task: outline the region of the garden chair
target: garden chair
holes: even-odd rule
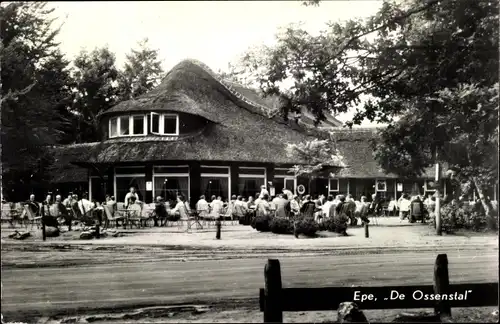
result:
[[[149,223],[149,227],[152,227],[154,223],[154,203],[152,207],[151,205],[153,204],[143,204],[140,215],[141,217],[141,222],[143,222],[145,228]]]
[[[211,219],[209,215],[209,209],[201,209],[197,210],[199,220],[200,218],[205,226],[205,224],[208,224],[208,228],[210,223],[209,222]]]
[[[32,229],[33,225],[37,224],[36,225],[38,230],[39,229],[41,225],[41,221],[42,217],[40,216],[36,216],[33,212],[29,207],[28,205],[24,205],[24,210],[26,214],[27,218],[26,224],[26,228],[28,229],[28,225],[31,225],[30,231]]]
[[[227,219],[232,220],[232,212],[231,208],[227,207],[223,209],[219,216],[221,220],[221,226],[224,226],[225,224],[225,220]]]
[[[108,227],[110,223],[115,223],[115,227],[118,227],[118,221],[124,221],[124,217],[116,215],[116,218],[115,216],[111,207],[112,206],[106,205],[103,206],[106,218],[105,223],[105,228],[109,228]]]
[[[142,214],[142,209],[140,205],[136,204],[131,204],[128,209],[127,212],[127,221],[130,225],[130,229],[134,225],[135,225],[139,228],[140,228],[142,224],[142,220],[143,220],[141,216]]]

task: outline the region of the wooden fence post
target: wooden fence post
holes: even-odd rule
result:
[[[216,239],[221,239],[221,222],[220,215],[219,217],[216,221]]]
[[[449,288],[450,286],[449,281],[448,262],[446,254],[439,254],[436,259],[434,270],[434,294],[445,294],[449,293]],[[450,304],[446,301],[440,300],[442,301],[437,301],[435,308],[435,313],[440,317],[442,322],[448,322],[451,318],[451,309]]]
[[[369,227],[368,223],[365,222],[364,224],[365,238],[369,238]]]
[[[42,226],[42,235],[43,241],[46,241],[46,227],[45,223],[43,219],[43,216],[41,220]]]
[[[269,323],[273,322],[282,323],[283,321],[282,300],[281,296],[282,292],[282,283],[281,278],[280,263],[278,259],[268,259],[264,272],[265,280],[265,290],[264,313],[264,322]]]

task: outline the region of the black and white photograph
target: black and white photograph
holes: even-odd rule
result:
[[[499,323],[499,166],[499,1],[493,0],[287,0],[277,1],[13,1],[0,3],[1,303],[1,323],[59,324],[78,323],[118,324],[123,323]]]

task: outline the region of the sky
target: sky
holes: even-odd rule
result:
[[[48,2],[55,10],[54,14],[62,25],[59,37],[61,50],[67,54],[68,58],[73,58],[83,49],[91,50],[97,47],[108,46],[116,55],[118,66],[123,65],[126,55],[141,40],[147,37],[151,48],[158,48],[165,72],[184,59],[190,58],[202,61],[215,71],[220,69],[225,70],[229,62],[234,61],[251,46],[263,44],[272,45],[278,28],[293,23],[302,23],[304,28],[314,34],[325,28],[328,21],[341,21],[357,17],[364,18],[376,13],[383,2],[375,0],[351,0],[349,1],[323,1],[318,7],[302,5],[302,1],[171,1],[109,2],[105,1],[93,2]],[[353,113],[348,113],[337,116],[340,120],[347,120]]]

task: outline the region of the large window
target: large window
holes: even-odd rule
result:
[[[266,175],[266,171],[265,167],[239,167],[238,184],[238,194],[244,197],[254,196],[261,191],[260,187],[265,184]]]
[[[163,197],[168,202],[173,206],[175,206],[177,195],[182,194],[187,199],[189,199],[190,192],[189,183],[189,170],[188,166],[155,166],[153,170],[154,188],[153,194],[155,198],[159,196]]]
[[[150,113],[150,125],[151,133],[163,135],[168,135],[175,136],[179,135],[179,116],[176,114],[166,114]]]
[[[208,200],[213,195],[217,196],[221,196],[223,200],[228,200],[231,194],[230,190],[229,167],[221,166],[201,166],[201,190]]]
[[[144,167],[117,167],[115,171],[115,195],[117,202],[122,202],[123,204],[126,195],[129,191],[131,187],[134,187],[139,197],[139,201],[144,201],[146,193],[145,171]]]

